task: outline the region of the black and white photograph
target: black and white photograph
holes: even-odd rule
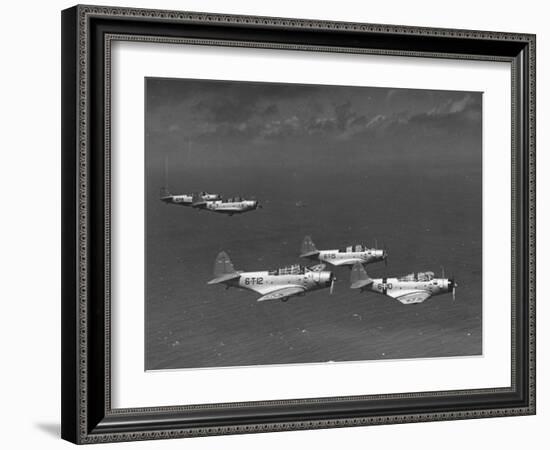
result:
[[[545,68],[538,51],[549,31],[533,2],[495,16],[495,6],[468,1],[451,11],[431,1],[359,4],[225,2],[128,4],[115,0],[113,5],[58,5],[55,23],[42,4],[30,20],[41,37],[20,50],[22,70],[6,71],[29,87],[40,59],[55,60],[47,49],[56,48],[58,69],[39,72],[47,101],[39,102],[34,126],[17,83],[6,83],[10,115],[24,119],[19,127],[8,127],[8,152],[8,193],[19,209],[5,223],[24,233],[4,233],[14,250],[5,260],[23,277],[9,276],[8,304],[24,307],[18,314],[8,314],[6,361],[23,363],[23,370],[7,371],[8,411],[15,419],[11,435],[42,447],[56,445],[135,442],[137,446],[186,445],[265,449],[362,445],[427,449],[444,441],[449,450],[488,445],[514,450],[539,441],[546,418],[536,407],[546,400],[535,379],[544,362],[537,355],[537,311],[537,254],[544,257],[545,233],[536,234],[537,222],[546,218],[537,201],[537,153],[537,109],[546,99],[535,75]],[[59,289],[61,304],[57,308],[44,301],[18,301],[34,273],[36,286]],[[26,180],[26,189],[45,188],[42,198],[53,199],[49,183],[62,195],[54,219],[51,201],[25,202],[12,190]],[[27,145],[31,135],[50,136],[61,146],[61,157]],[[16,383],[35,389],[39,402],[28,408]],[[59,231],[49,239],[31,239],[49,226]],[[37,253],[35,242],[50,247]],[[51,260],[57,248],[61,265]]]
[[[193,79],[145,78],[145,370],[157,370],[450,357],[482,356],[482,92],[477,92]]]

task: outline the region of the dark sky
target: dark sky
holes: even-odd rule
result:
[[[333,170],[335,161],[352,157],[358,162],[374,163],[401,160],[432,164],[440,161],[458,163],[479,163],[479,147],[481,128],[481,93],[382,88],[177,79],[148,78],[146,82],[147,94],[147,108],[146,133],[159,158],[169,155],[170,162],[192,168],[196,166],[231,167],[235,165],[253,167],[279,163],[282,158],[294,166],[309,165],[313,156],[318,166]]]

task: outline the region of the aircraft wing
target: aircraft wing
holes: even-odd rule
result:
[[[429,291],[421,290],[388,290],[387,295],[396,299],[404,304],[408,304],[421,303],[431,297],[431,293]]]
[[[327,260],[328,263],[334,266],[342,266],[349,265],[353,266],[354,264],[358,262],[362,264],[365,262],[361,259],[356,258],[350,259],[352,258],[348,259],[332,260]]]
[[[305,288],[298,286],[287,286],[272,291],[268,294],[264,295],[257,300],[258,302],[270,300],[280,300],[295,295],[305,292]]]

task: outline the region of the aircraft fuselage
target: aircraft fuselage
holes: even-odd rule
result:
[[[181,195],[168,195],[161,197],[161,200],[166,203],[170,203],[175,204],[186,206],[191,206],[193,202],[193,199],[192,195],[183,194]]]
[[[453,288],[453,281],[445,278],[435,278],[428,281],[403,281],[395,277],[393,278],[383,278],[373,279],[373,283],[367,288],[372,291],[393,297],[398,296],[404,291],[425,291],[430,293],[430,296],[451,292]]]
[[[343,252],[337,249],[333,250],[320,250],[317,257],[320,261],[335,265],[352,265],[358,262],[363,264],[367,264],[384,260],[385,256],[384,250],[372,249],[367,249],[363,251],[355,252],[356,251],[348,252]]]
[[[192,206],[194,202],[194,198],[193,194],[182,194],[174,195],[167,193],[161,197],[161,201],[168,203],[185,206]],[[198,194],[198,198],[199,198],[203,201],[215,201],[220,199],[220,195],[203,192],[204,193]]]
[[[230,215],[242,213],[253,210],[257,209],[259,205],[257,200],[252,200],[230,201],[215,200],[217,201],[207,201],[198,205],[199,208],[211,211],[213,212],[229,214]]]
[[[315,290],[330,287],[332,280],[332,273],[328,271],[315,272],[309,271],[299,274],[286,274],[274,275],[272,271],[258,271],[256,272],[241,272],[239,278],[225,282],[230,286],[253,291],[260,293],[266,293],[277,287],[293,286],[302,287],[307,291]]]

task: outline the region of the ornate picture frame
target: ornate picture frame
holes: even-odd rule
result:
[[[168,438],[462,419],[535,414],[535,35],[525,34],[322,21],[91,6],[76,6],[62,12],[62,438],[78,444]],[[111,236],[110,224],[111,142],[110,112],[111,90],[111,45],[117,41],[128,41],[287,50],[506,62],[511,65],[511,149],[512,153],[511,268],[511,385],[507,387],[409,393],[328,397],[246,402],[163,406],[117,409],[111,403]]]

